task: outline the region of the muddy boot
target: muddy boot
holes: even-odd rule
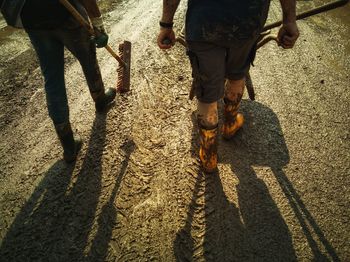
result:
[[[105,92],[104,88],[99,91],[95,92],[91,92],[91,95],[93,99],[95,102],[95,107],[97,112],[103,112],[111,102],[115,99],[116,95],[116,89],[114,88],[108,88]]]
[[[70,123],[68,122],[69,123],[58,124],[60,125],[55,125],[55,129],[62,146],[64,151],[63,156],[64,160],[68,163],[71,163],[75,161],[79,151],[80,150],[82,145],[82,141],[80,137],[78,137],[74,138]]]
[[[240,103],[236,104],[232,103],[232,102],[225,98],[224,100],[225,104],[224,109],[224,123],[222,128],[222,132],[223,138],[228,139],[232,138],[239,129],[243,126],[244,120],[243,114],[239,113],[238,112],[239,107]]]
[[[217,127],[212,129],[206,129],[202,127],[199,127],[200,144],[199,155],[203,170],[208,173],[211,173],[217,170]]]

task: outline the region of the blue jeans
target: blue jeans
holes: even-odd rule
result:
[[[90,39],[88,32],[83,28],[73,24],[73,25],[51,30],[26,30],[39,59],[40,65],[45,81],[45,88],[47,104],[49,114],[55,125],[69,122],[69,110],[66,91],[64,75],[64,46],[80,61],[89,89],[91,93],[97,93],[104,89],[100,71],[96,57],[96,49],[95,45]]]

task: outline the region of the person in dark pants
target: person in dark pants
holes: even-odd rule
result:
[[[185,36],[188,47],[188,53],[192,67],[193,83],[198,101],[197,118],[199,127],[200,143],[199,157],[204,171],[213,173],[217,168],[217,150],[218,116],[217,102],[223,98],[225,103],[224,110],[224,123],[222,129],[222,134],[225,139],[230,139],[244,123],[244,116],[238,112],[245,84],[245,76],[255,55],[255,44],[267,19],[270,0],[246,0],[242,1],[220,0],[189,0],[186,16]],[[279,31],[278,38],[279,44],[284,48],[292,48],[299,35],[296,23],[296,0],[280,0],[283,13],[283,24]],[[163,0],[163,11],[160,23],[160,30],[157,42],[160,49],[169,49],[175,44],[175,34],[173,30],[173,18],[179,4],[180,0]]]
[[[95,29],[100,32],[93,40],[86,29],[81,26],[58,0],[0,0],[1,10],[8,24],[15,27],[23,27],[27,33],[39,59],[40,65],[45,81],[45,88],[48,111],[53,122],[64,151],[63,156],[64,160],[69,163],[75,161],[82,142],[79,137],[74,138],[69,118],[69,110],[66,91],[64,75],[64,46],[78,59],[82,67],[88,86],[89,90],[94,101],[97,112],[103,111],[107,105],[113,101],[116,95],[116,88],[110,88],[105,90],[96,56],[96,47],[103,47],[107,45],[108,40],[108,36],[105,32],[101,14],[97,5],[96,0],[71,0],[70,2],[85,18],[90,20]]]

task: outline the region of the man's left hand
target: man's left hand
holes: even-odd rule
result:
[[[280,29],[278,33],[278,39],[279,45],[283,47],[284,49],[288,49],[293,47],[295,43],[299,36],[299,31],[297,26],[295,22],[291,23],[284,23]]]

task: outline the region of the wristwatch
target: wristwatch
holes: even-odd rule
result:
[[[170,29],[174,28],[173,27],[173,22],[168,23],[160,21],[159,23],[160,27]]]

